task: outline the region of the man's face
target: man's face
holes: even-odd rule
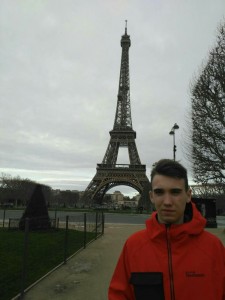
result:
[[[152,190],[150,193],[150,198],[156,209],[158,213],[158,220],[160,223],[171,224],[179,224],[183,223],[184,212],[186,204],[191,201],[191,190],[185,191],[185,183],[184,179],[180,179],[161,175],[158,174],[153,177],[152,182]]]

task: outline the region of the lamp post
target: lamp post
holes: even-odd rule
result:
[[[176,122],[173,127],[172,127],[170,132],[168,133],[171,135],[173,135],[173,158],[175,162],[176,159],[176,153],[175,155],[176,151],[175,136],[175,130],[179,129],[179,127]]]

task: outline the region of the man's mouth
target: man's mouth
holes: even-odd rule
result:
[[[161,211],[166,214],[168,213],[169,214],[176,212],[174,210],[164,209]]]

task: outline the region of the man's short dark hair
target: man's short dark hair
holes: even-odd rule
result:
[[[176,178],[180,179],[184,179],[185,183],[185,188],[187,191],[189,187],[188,185],[187,170],[181,164],[176,161],[169,159],[160,159],[156,164],[155,162],[154,167],[151,172],[151,190],[152,188],[152,181],[154,176],[158,174],[159,175],[161,175]]]

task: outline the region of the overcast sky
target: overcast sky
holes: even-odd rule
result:
[[[101,163],[110,139],[109,132],[113,127],[116,108],[121,56],[120,40],[125,28],[125,20],[128,20],[128,33],[131,39],[130,56],[130,75],[131,105],[133,128],[137,133],[136,143],[142,164],[146,164],[148,177],[153,163],[161,158],[173,158],[173,141],[169,131],[175,122],[181,127],[176,131],[177,159],[189,168],[183,147],[187,133],[187,122],[190,105],[190,84],[207,57],[209,51],[215,44],[218,25],[225,17],[225,0],[85,0],[0,0],[0,172],[33,180],[49,185],[54,188],[80,190],[84,190],[95,174],[97,163]],[[128,155],[123,148],[119,154],[118,163],[128,163]]]

